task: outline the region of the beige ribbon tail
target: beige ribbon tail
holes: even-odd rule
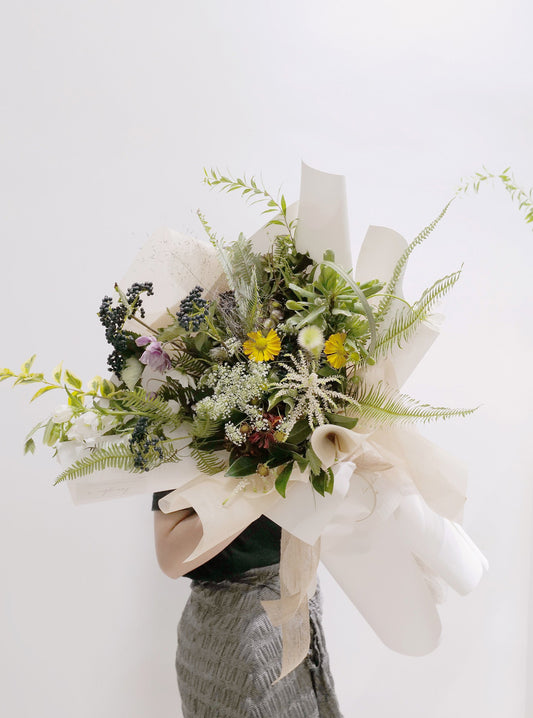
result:
[[[272,625],[281,627],[282,651],[281,672],[275,683],[296,668],[308,654],[310,642],[310,627],[308,601],[308,594],[310,587],[316,584],[316,574],[320,557],[320,539],[313,545],[307,544],[283,528],[281,538],[280,565],[280,599],[261,602]]]

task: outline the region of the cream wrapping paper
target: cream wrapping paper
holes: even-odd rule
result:
[[[308,646],[309,630],[306,598],[314,589],[318,556],[383,642],[397,652],[421,656],[437,647],[442,631],[436,604],[442,599],[436,585],[441,579],[463,595],[475,587],[489,564],[461,527],[468,475],[464,466],[451,455],[419,434],[412,426],[371,427],[359,422],[353,430],[331,425],[316,427],[310,441],[324,466],[332,466],[335,476],[334,494],[321,497],[311,488],[307,472],[293,470],[284,499],[276,492],[273,479],[268,483],[256,476],[236,487],[239,481],[221,473],[211,476],[199,473],[191,459],[159,467],[140,480],[119,471],[105,471],[68,483],[75,504],[142,492],[175,489],[158,503],[164,513],[193,506],[203,525],[203,538],[187,560],[192,560],[265,514],[282,527],[280,574],[281,594],[279,601],[265,602],[265,608],[273,624],[281,626],[283,638],[282,677],[304,659]],[[165,307],[175,310],[180,299],[197,283],[209,291],[226,286],[211,245],[167,230],[158,231],[141,251],[120,284],[122,288],[135,281],[153,280],[156,294],[146,298],[147,322],[155,328],[169,322]],[[348,229],[344,177],[320,172],[302,163],[301,199],[287,208],[289,220],[297,216],[296,247],[320,262],[324,250],[332,248],[339,264],[353,266]],[[443,316],[435,313],[402,348],[368,368],[363,376],[365,382],[384,381],[399,390],[436,339]],[[375,278],[387,280],[408,243],[395,230],[371,225],[360,248],[354,278],[360,282]],[[266,252],[276,233],[275,227],[263,227],[251,237],[257,251]],[[67,446],[57,455],[60,462],[68,458]],[[402,297],[401,278],[395,293]],[[393,299],[392,316],[399,302]]]

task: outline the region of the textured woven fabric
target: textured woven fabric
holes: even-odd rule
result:
[[[192,580],[191,593],[178,625],[178,643],[176,655],[176,668],[184,718],[342,718],[335,693],[322,629],[320,588],[309,602],[311,633],[310,649],[307,658],[295,669],[276,684],[272,684],[279,674],[281,663],[281,644],[280,629],[272,627],[259,601],[279,598],[279,564],[271,566],[251,569],[231,579],[218,582]]]

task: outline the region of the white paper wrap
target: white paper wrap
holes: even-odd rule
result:
[[[461,527],[468,475],[463,464],[423,436],[414,427],[366,428],[360,421],[353,431],[330,425],[317,427],[310,441],[325,467],[333,466],[335,481],[334,494],[321,497],[311,489],[307,473],[293,470],[284,499],[271,486],[262,491],[251,485],[227,501],[237,481],[221,474],[209,476],[198,472],[192,460],[162,466],[141,477],[118,471],[105,471],[68,483],[75,504],[164,489],[176,489],[158,502],[163,513],[192,506],[200,516],[204,537],[187,560],[198,556],[265,514],[294,538],[286,553],[297,556],[303,545],[316,548],[308,555],[311,568],[319,545],[321,560],[384,643],[392,649],[408,655],[424,655],[438,646],[442,630],[437,605],[442,599],[438,581],[443,581],[464,596],[477,585],[489,563]],[[224,286],[224,279],[211,246],[164,229],[156,233],[141,251],[119,285],[124,289],[133,281],[153,280],[155,291],[146,320],[156,327],[166,323],[165,307],[173,308],[196,283],[206,287]],[[320,262],[324,250],[333,249],[340,265],[352,266],[347,219],[344,177],[320,172],[302,163],[301,200],[288,208],[289,219],[298,215],[296,239],[298,248]],[[366,382],[384,381],[399,389],[437,338],[443,316],[434,314],[432,322],[424,322],[405,347],[365,371]],[[369,226],[356,262],[355,279],[361,282],[375,278],[387,281],[407,243],[397,232],[384,227]],[[268,606],[269,616],[294,615],[302,609],[302,597],[312,589],[308,576],[295,594],[287,588],[279,607]],[[277,228],[262,228],[252,236],[256,249],[266,252]],[[59,458],[65,465],[72,462],[64,446]],[[286,586],[296,577],[286,574]],[[401,295],[401,278],[395,294]],[[297,648],[303,652],[305,640]]]

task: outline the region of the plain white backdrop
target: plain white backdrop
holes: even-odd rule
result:
[[[48,374],[59,361],[86,380],[105,372],[108,350],[96,311],[150,234],[161,225],[202,236],[194,210],[201,207],[218,233],[228,238],[257,229],[265,219],[233,195],[217,195],[201,183],[204,165],[260,177],[274,192],[280,184],[289,202],[298,198],[300,163],[346,175],[353,248],[357,250],[369,223],[393,227],[409,241],[437,215],[463,178],[483,167],[497,173],[509,165],[525,189],[533,185],[532,5],[524,0],[427,3],[420,0],[359,2],[241,2],[29,0],[2,4],[0,28],[0,119],[1,365],[15,369],[36,351],[35,369]],[[450,590],[442,610],[443,642],[431,656],[411,659],[391,652],[378,639],[323,570],[326,638],[344,717],[523,718],[533,715],[533,644],[530,582],[533,538],[531,273],[533,233],[501,185],[488,183],[453,204],[438,228],[411,257],[403,289],[411,301],[436,279],[463,266],[462,278],[438,308],[447,318],[439,337],[404,389],[419,399],[441,406],[483,406],[471,417],[421,426],[420,431],[468,463],[470,477],[464,526],[491,562],[490,571],[473,594],[462,599]],[[21,454],[25,433],[64,399],[51,393],[30,404],[35,385],[11,387],[6,381],[0,386],[1,497],[1,637],[0,692],[5,715],[21,718],[52,715],[56,718],[136,718],[181,716],[173,663],[177,623],[188,592],[188,581],[167,579],[155,563],[150,495],[74,508],[66,486],[52,486],[59,469],[42,443],[32,457]]]

